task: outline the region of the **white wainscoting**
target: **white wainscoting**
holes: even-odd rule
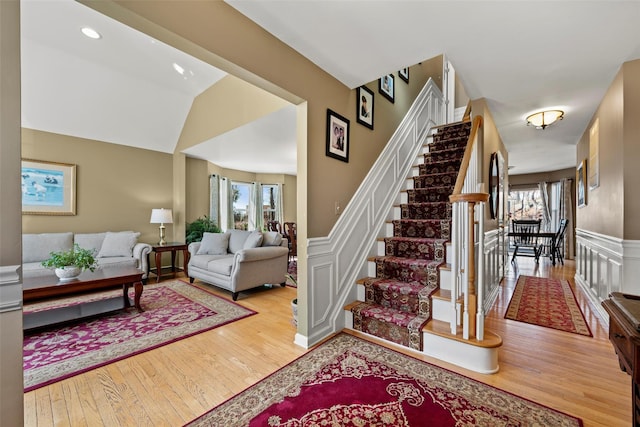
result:
[[[611,292],[621,292],[640,296],[640,241],[634,240],[626,240],[596,233],[586,230],[576,229],[576,266],[575,283],[581,286],[602,318],[608,321],[608,315],[600,303],[607,299]]]
[[[385,222],[413,164],[432,127],[443,123],[444,115],[443,94],[430,78],[402,122],[343,212],[328,237],[308,239],[308,264],[307,291],[309,298],[307,338],[296,335],[296,342],[311,346],[333,333],[343,329],[345,323],[344,306],[356,299],[356,280],[367,275],[367,258],[375,249],[376,240],[382,233]]]
[[[485,313],[490,310],[497,297],[499,292],[500,282],[502,278],[502,270],[501,268],[503,260],[501,260],[500,242],[505,240],[500,238],[504,233],[504,229],[496,229],[484,233],[484,288],[483,308]]]

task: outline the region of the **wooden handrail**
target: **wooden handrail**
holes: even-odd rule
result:
[[[470,134],[459,171],[456,181],[454,189],[452,195],[461,194],[464,183],[465,178],[470,162],[472,154],[473,146],[479,129],[482,124],[482,116],[476,116],[473,120],[472,128]]]

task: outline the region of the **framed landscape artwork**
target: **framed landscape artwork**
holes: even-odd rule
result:
[[[329,109],[327,109],[327,124],[326,147],[326,155],[345,162],[348,162],[349,158],[349,146],[350,142],[349,137],[349,120]]]
[[[584,159],[577,168],[576,173],[577,174],[576,181],[576,190],[577,194],[576,201],[578,207],[583,207],[587,205],[587,191],[586,187],[587,183],[587,159]]]
[[[379,79],[379,93],[381,94],[391,102],[394,103],[394,92],[395,94],[394,78],[393,74],[389,74],[384,76]]]
[[[22,214],[49,215],[76,215],[76,165],[71,164],[50,162],[28,159],[23,159],[21,165],[22,210]]]
[[[357,110],[356,112],[357,122],[373,130],[374,121],[374,95],[372,91],[364,86],[362,86],[357,89],[357,100],[356,104]]]

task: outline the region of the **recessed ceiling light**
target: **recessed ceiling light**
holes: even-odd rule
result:
[[[94,39],[100,39],[102,35],[95,30],[89,27],[83,27],[81,30],[84,35],[89,38]]]
[[[176,63],[173,63],[173,67],[179,74],[184,75],[185,69]]]

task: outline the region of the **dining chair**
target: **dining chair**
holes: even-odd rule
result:
[[[286,236],[289,240],[289,256],[290,260],[297,256],[297,237],[296,222],[284,222],[284,228]]]
[[[560,220],[557,232],[552,241],[550,257],[554,266],[556,265],[556,259],[560,261],[563,266],[564,264],[564,260],[563,256],[564,248],[564,238],[568,224],[568,219],[564,218]]]
[[[534,257],[537,264],[543,249],[543,245],[539,243],[538,233],[540,232],[541,220],[537,220],[512,220],[512,226],[511,231],[520,234],[512,236],[512,243],[514,247],[514,250],[511,262],[515,261],[516,256],[521,256]]]

